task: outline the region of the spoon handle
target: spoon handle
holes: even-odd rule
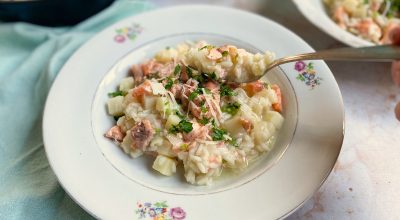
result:
[[[382,46],[378,46],[355,48],[343,48],[323,50],[318,52],[308,53],[291,56],[284,57],[276,60],[269,65],[267,69],[271,69],[274,67],[285,63],[302,60],[320,60],[318,59],[327,60],[355,61],[366,61],[385,62],[389,62],[398,59],[400,60],[400,46],[388,45],[384,45]]]

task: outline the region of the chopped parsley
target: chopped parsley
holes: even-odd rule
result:
[[[203,88],[199,88],[201,87],[198,88],[194,91],[190,93],[188,98],[189,98],[190,101],[193,101],[198,95],[203,94]],[[207,94],[210,94],[211,93],[210,90],[209,90],[205,88],[204,89]]]
[[[109,96],[114,97],[120,96],[124,96],[128,93],[127,92],[121,91],[118,91],[114,92],[108,93]]]
[[[205,125],[209,123],[209,119],[207,118],[201,118],[203,119],[199,119],[198,122],[203,125]]]
[[[164,87],[166,88],[164,89],[171,89],[173,85],[174,82],[173,81],[170,77],[167,77],[166,81],[167,79],[167,82]]]
[[[191,67],[187,66],[186,69],[187,73],[190,79],[191,77],[192,79],[193,73],[193,71]]]
[[[214,141],[220,141],[224,140],[224,135],[227,134],[226,130],[214,127],[212,128],[212,132],[211,136]]]
[[[227,131],[226,130],[222,128],[218,128],[216,125],[214,118],[211,122],[212,128],[211,137],[213,141],[224,141],[225,139],[225,135],[227,135]]]
[[[169,130],[169,132],[175,134],[179,132],[180,132],[180,131],[177,125],[173,125]]]
[[[200,87],[196,89],[196,92],[200,94],[204,94],[203,93],[203,88],[200,88]],[[204,90],[206,90],[207,93],[207,89],[206,88],[204,88]]]
[[[228,97],[236,95],[230,87],[224,84],[221,84],[220,89],[220,95],[223,96],[228,96]]]
[[[206,45],[198,49],[200,51],[206,48],[207,48],[208,45]]]
[[[229,141],[229,145],[230,144],[235,147],[239,147],[239,145],[236,138],[231,138],[233,139]]]
[[[199,82],[199,83],[203,83],[211,80],[216,80],[217,78],[216,74],[214,73],[216,72],[208,73],[202,72],[201,74],[193,76],[193,78]]]
[[[212,126],[215,127],[216,127],[215,119],[214,118],[211,122]]]
[[[223,51],[222,54],[223,57],[227,56],[229,54],[228,51]]]
[[[203,73],[205,72],[201,73],[201,75],[205,78],[209,80],[211,79],[212,80],[216,80],[217,78],[216,73],[215,72],[209,73]]]
[[[238,111],[240,108],[241,104],[237,102],[232,102],[234,103],[229,103],[223,106],[222,105],[221,111],[224,112],[229,113],[227,114],[235,115]]]
[[[175,133],[173,134],[180,132],[188,133],[192,131],[193,129],[192,123],[184,119],[182,119],[177,125],[173,125],[169,130],[170,133]]]
[[[211,45],[206,45],[198,49],[200,51],[207,48],[209,50],[215,47]]]
[[[192,101],[200,94],[198,92],[194,91],[190,93],[189,97],[188,97],[190,101]]]
[[[174,69],[174,75],[178,75],[181,71],[181,66],[178,64],[177,64]]]
[[[164,49],[168,50],[171,49],[170,46],[168,46]]]
[[[206,105],[203,105],[199,108],[201,108],[201,112],[205,113],[206,112],[209,110],[204,106]]]
[[[201,112],[203,112],[204,113],[208,111],[208,110],[205,105],[205,102],[207,101],[203,100],[200,102],[200,106]]]

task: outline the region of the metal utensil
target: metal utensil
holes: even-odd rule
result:
[[[325,60],[348,61],[363,61],[384,62],[388,62],[399,59],[400,61],[400,46],[388,45],[382,46],[376,46],[356,48],[345,48],[331,49],[319,51],[311,53],[307,53],[289,56],[284,57],[274,60],[267,68],[265,72],[261,75],[250,75],[242,79],[233,78],[228,77],[227,81],[242,83],[251,82],[259,79],[269,72],[271,70],[279,65],[291,62],[303,60]]]

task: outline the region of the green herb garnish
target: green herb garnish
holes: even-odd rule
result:
[[[236,95],[230,87],[224,84],[223,83],[220,87],[220,95],[223,96],[228,96],[228,97]]]
[[[223,57],[227,56],[229,54],[228,51],[223,51],[222,54]]]
[[[178,64],[177,64],[174,69],[174,75],[178,75],[181,71],[181,66]]]
[[[201,87],[198,88],[194,91],[190,93],[188,98],[189,98],[190,101],[193,101],[198,95],[203,94],[203,89],[204,89],[207,94],[211,93],[208,89],[204,88],[199,88]]]
[[[215,72],[210,73],[206,73],[202,72],[201,74],[193,76],[193,78],[199,82],[199,83],[203,83],[211,80],[216,80],[217,78],[216,74],[215,73]]]
[[[211,136],[214,141],[219,141],[224,140],[224,135],[227,134],[226,130],[217,128],[215,127],[213,127],[212,130],[212,132]]]
[[[205,113],[206,112],[209,110],[204,106],[206,105],[203,105],[199,108],[201,108],[201,112]]]
[[[198,122],[203,125],[205,125],[209,123],[209,119],[207,118],[201,118],[203,119],[199,119]]]
[[[115,91],[117,92],[112,92],[107,94],[112,97],[120,96],[124,96],[128,93],[127,92],[121,91]]]
[[[203,99],[200,103],[201,112],[203,112],[204,113],[208,111],[208,110],[205,105],[206,101],[204,100]]]
[[[191,93],[190,93],[189,97],[188,97],[190,101],[193,101],[199,94],[199,93],[195,91]]]
[[[211,121],[212,127],[212,132],[211,134],[212,140],[217,141],[221,141],[225,140],[225,136],[227,133],[227,131],[226,130],[222,128],[218,128],[216,125],[216,123],[214,119]]]
[[[165,89],[171,89],[174,83],[172,79],[169,77],[167,78],[167,82],[165,86],[164,85]]]
[[[235,103],[229,103],[221,107],[221,111],[224,112],[225,112],[229,114],[234,115],[237,113],[240,108],[241,104],[237,102],[233,102]]]
[[[231,138],[233,139],[229,141],[229,145],[230,144],[235,147],[239,147],[239,145],[236,138]]]
[[[179,129],[178,126],[174,125],[173,125],[169,130],[169,132],[175,134],[181,131]]]
[[[193,129],[192,123],[184,119],[180,121],[177,125],[174,125],[168,130],[172,133],[176,133],[181,132],[188,133],[192,131]]]
[[[193,73],[193,71],[191,67],[187,66],[186,69],[187,73],[190,79],[191,77],[192,79]]]
[[[203,79],[202,75],[197,75],[193,76],[193,78],[194,79],[200,83],[200,84],[204,82],[204,77]]]
[[[204,46],[203,47],[198,49],[200,51],[206,48],[209,50],[215,47],[211,45],[206,45]]]
[[[208,45],[206,45],[198,49],[200,51],[206,48],[207,48]]]
[[[214,80],[218,79],[217,78],[216,74],[214,73],[216,72],[211,72],[213,73],[209,74],[210,78]]]

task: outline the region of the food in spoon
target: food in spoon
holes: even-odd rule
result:
[[[182,164],[187,182],[199,185],[208,185],[225,170],[238,171],[244,170],[248,164],[266,152],[270,151],[273,146],[274,139],[284,120],[281,114],[282,110],[282,98],[279,86],[270,84],[264,81],[257,81],[245,84],[231,83],[225,80],[227,76],[244,77],[263,74],[267,65],[272,61],[273,57],[271,53],[261,54],[252,54],[244,50],[231,45],[217,47],[201,41],[197,43],[182,43],[173,48],[169,47],[158,52],[155,57],[142,63],[132,65],[129,76],[123,79],[120,83],[118,91],[111,93],[107,104],[109,114],[116,118],[116,124],[104,135],[116,143],[131,157],[136,158],[144,154],[152,155],[155,159],[152,168],[162,174],[171,177],[176,171],[176,167]]]
[[[324,0],[329,10],[334,21],[342,28],[362,38],[377,44],[392,44],[390,36],[393,34],[395,29],[400,28],[400,0]]]

